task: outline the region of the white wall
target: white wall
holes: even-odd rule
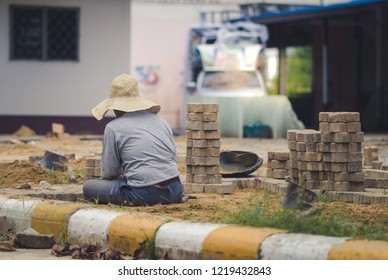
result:
[[[91,109],[99,102],[108,97],[112,80],[116,75],[129,72],[129,11],[130,7],[129,0],[30,0],[26,1],[8,0],[0,0],[0,115],[52,115],[91,116]],[[80,50],[78,62],[26,61],[13,61],[9,59],[9,4],[19,4],[80,7]]]
[[[184,90],[184,74],[188,44],[189,32],[190,27],[200,23],[200,11],[213,11],[226,9],[239,11],[238,6],[234,5],[215,5],[167,4],[145,3],[133,2],[131,8],[131,54],[130,58],[131,64],[131,72],[140,82],[141,95],[154,101],[161,105],[162,109],[160,113],[170,124],[173,128],[177,129],[182,128],[184,110],[183,106]],[[145,86],[141,81],[141,76],[136,68],[140,66],[147,70],[151,67],[160,77],[159,83],[154,86]]]

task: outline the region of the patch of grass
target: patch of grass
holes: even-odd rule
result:
[[[190,211],[184,211],[183,214],[183,219],[185,220],[189,220],[193,213]]]
[[[244,208],[237,212],[230,215],[225,222],[235,224],[247,225],[257,227],[270,227],[283,229],[293,233],[301,233],[340,237],[347,237],[368,239],[375,240],[383,240],[388,241],[388,234],[382,225],[372,227],[364,223],[357,223],[351,221],[339,213],[334,212],[327,215],[318,214],[305,217],[298,217],[299,212],[280,209],[281,210],[269,211],[264,201],[255,203]]]

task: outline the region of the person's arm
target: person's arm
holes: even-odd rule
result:
[[[116,138],[113,131],[108,127],[106,127],[104,132],[103,145],[101,160],[101,178],[106,179],[114,179],[118,178],[120,174],[121,160],[120,154],[118,148],[116,141]]]

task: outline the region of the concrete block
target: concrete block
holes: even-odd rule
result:
[[[323,153],[322,154],[322,161],[325,162],[331,162],[331,153],[325,153],[327,152]]]
[[[203,130],[203,122],[201,121],[187,121],[186,124],[186,129],[189,130]]]
[[[361,172],[362,170],[362,162],[360,161],[358,162],[353,162],[347,163],[347,171],[350,172]]]
[[[290,151],[290,159],[292,159],[297,160],[297,153],[299,152],[295,151]]]
[[[331,143],[332,141],[333,133],[327,132],[322,132],[321,135],[321,142],[326,143]]]
[[[295,141],[288,141],[288,148],[291,150],[297,150],[297,142]]]
[[[334,181],[324,180],[321,183],[320,188],[321,190],[328,191],[333,191],[335,186]]]
[[[351,134],[347,132],[339,132],[337,133],[333,133],[332,138],[332,142],[339,143],[346,143],[355,142],[351,140]]]
[[[203,113],[204,111],[204,104],[203,104],[190,103],[186,105],[187,112],[190,113]]]
[[[65,128],[64,125],[57,123],[52,123],[52,132],[57,134],[61,134],[65,132]]]
[[[296,142],[296,151],[301,152],[305,152],[306,150],[306,143],[304,142]]]
[[[311,190],[312,189],[319,189],[321,184],[321,181],[319,180],[306,180],[305,187],[306,185],[306,188]]]
[[[208,112],[210,113],[203,113],[202,117],[202,121],[211,122],[216,122],[217,120],[217,113],[212,113]]]
[[[188,114],[187,112],[186,119],[188,121],[203,121],[203,113],[201,113],[189,112]]]
[[[330,146],[330,152],[335,153],[348,153],[349,151],[349,145],[351,144],[345,143],[332,143]]]
[[[339,182],[349,182],[349,177],[350,179],[349,173],[345,172],[340,172],[338,173],[334,173],[334,181]]]
[[[328,153],[330,152],[331,144],[329,143],[318,143],[318,151],[324,153]]]
[[[324,166],[323,162],[307,162],[306,170],[309,171],[322,171],[324,170]]]
[[[348,170],[348,164],[346,163],[341,162],[337,163],[332,163],[331,166],[331,171],[336,173],[343,172],[347,172]]]
[[[221,135],[219,130],[209,131],[203,131],[199,130],[201,131],[190,131],[187,133],[187,137],[193,139],[220,139]]]
[[[362,150],[362,144],[360,143],[349,143],[348,151],[353,153],[354,152],[361,152]]]
[[[346,131],[349,132],[360,132],[361,130],[361,123],[359,122],[348,122],[350,123],[346,123]]]
[[[335,182],[334,190],[337,191],[349,191],[360,192],[365,191],[365,187],[364,183],[343,182],[342,182]]]
[[[187,143],[187,147],[200,148],[217,148],[221,146],[221,144],[220,140],[192,140],[191,139],[190,144],[188,140]]]
[[[318,161],[322,161],[323,157],[322,153],[314,152],[307,152],[305,153],[304,154],[304,160],[309,162]]]
[[[355,172],[353,173],[349,173],[349,182],[364,182],[365,178],[365,173],[361,172]]]
[[[350,133],[351,139],[350,143],[351,142],[354,142],[359,143],[364,142],[364,133],[362,132],[357,132],[353,133]]]
[[[219,112],[219,104],[204,104],[204,113],[215,113]]]
[[[299,161],[298,162],[298,169],[301,171],[306,171],[307,169],[307,162]]]
[[[285,161],[290,159],[290,153],[288,152],[281,152],[272,151],[268,152],[268,159],[272,159],[280,161]]]
[[[288,170],[284,169],[273,169],[273,178],[276,179],[284,179],[284,177],[288,176]]]
[[[203,130],[208,131],[217,131],[219,130],[219,126],[218,122],[203,122]]]
[[[383,162],[381,161],[372,161],[372,167],[373,169],[377,169],[377,170],[381,169],[381,168],[383,164]]]
[[[346,132],[346,127],[347,129],[346,123],[339,122],[337,123],[329,123],[329,132],[333,132],[337,133],[342,132]]]
[[[321,143],[306,143],[306,152],[317,152],[319,151],[318,146]]]
[[[55,236],[52,234],[27,233],[26,233],[17,233],[13,243],[13,246],[19,248],[43,249],[48,249],[52,247],[55,243]]]
[[[267,168],[266,173],[266,177],[269,178],[273,178],[273,169],[271,168]]]
[[[97,165],[97,159],[93,158],[86,158],[85,161],[85,167],[92,167],[99,166],[99,161]]]
[[[287,169],[286,166],[286,161],[272,160],[270,162],[269,160],[270,166],[273,169]]]
[[[319,115],[319,122],[329,122],[329,117],[331,113],[332,115],[332,112],[320,112]]]
[[[330,131],[329,127],[329,123],[327,122],[320,122],[319,125],[319,131],[324,132],[328,132]]]

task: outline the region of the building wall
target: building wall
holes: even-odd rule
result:
[[[154,101],[161,105],[162,108],[160,114],[169,122],[173,129],[180,130],[184,127],[185,115],[185,111],[184,96],[185,92],[184,87],[186,65],[188,61],[187,55],[189,34],[190,27],[200,23],[200,11],[239,10],[238,6],[234,5],[217,5],[173,4],[144,3],[133,2],[131,8],[131,45],[130,50],[131,72],[139,81],[141,95]]]
[[[0,116],[91,116],[91,109],[99,102],[106,98],[110,92],[110,84],[114,76],[129,71],[129,28],[130,21],[129,16],[130,0],[54,0],[50,1],[38,0],[23,1],[13,0],[1,0],[0,6]],[[9,4],[20,4],[71,7],[80,7],[80,22],[79,61],[75,62],[31,61],[13,61],[9,59]],[[0,125],[0,133],[5,133],[3,132]]]

